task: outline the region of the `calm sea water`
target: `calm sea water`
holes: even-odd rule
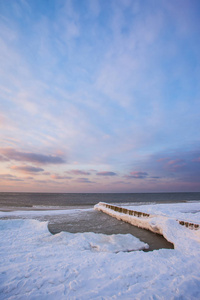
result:
[[[30,210],[41,209],[65,209],[82,208],[74,213],[60,215],[55,213],[53,216],[48,214],[40,216],[23,216],[23,218],[33,218],[42,221],[48,221],[49,231],[54,234],[64,231],[75,233],[78,232],[91,232],[109,234],[124,234],[129,233],[137,237],[141,240],[149,244],[151,250],[163,248],[173,248],[172,244],[168,242],[161,236],[118,220],[98,211],[83,208],[91,208],[100,201],[111,203],[126,204],[130,203],[135,205],[153,203],[170,203],[192,201],[196,201],[200,200],[200,193],[158,193],[112,194],[60,194],[36,193],[0,193],[0,209],[17,210],[26,209]],[[18,218],[17,213],[13,218]]]
[[[173,202],[182,202],[196,200],[200,200],[200,192],[193,193],[126,193],[89,193],[0,193],[0,206],[7,206],[22,207],[45,206],[92,206],[96,204],[101,201],[111,203],[144,203],[154,202],[158,203]]]

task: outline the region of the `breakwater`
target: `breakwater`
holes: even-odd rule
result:
[[[133,225],[141,228],[146,229],[158,234],[163,235],[162,228],[158,226],[157,226],[156,222],[153,221],[153,216],[149,214],[138,211],[136,211],[117,206],[102,202],[101,202],[94,206],[95,209],[103,212],[108,214],[109,215],[125,222],[127,222]]]
[[[152,231],[153,232],[164,236],[161,224],[166,220],[170,218],[167,218],[169,217],[150,214],[139,211],[133,210],[126,208],[117,206],[102,202],[101,202],[94,206],[96,207],[94,208],[98,210],[108,214],[111,216],[123,221],[127,222],[135,226]],[[200,225],[190,222],[182,220],[174,220],[176,221],[181,225],[186,227],[190,229],[196,230],[200,228]]]

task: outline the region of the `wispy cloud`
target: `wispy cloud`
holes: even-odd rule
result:
[[[73,170],[67,171],[65,172],[72,175],[90,175],[90,172],[76,169]]]
[[[87,178],[80,178],[76,179],[76,182],[83,183],[95,183],[95,182],[90,180]]]
[[[44,169],[38,167],[30,166],[23,165],[21,166],[14,165],[14,166],[9,167],[13,170],[25,173],[38,173],[44,171]]]
[[[50,176],[52,177],[50,178],[58,180],[67,179],[71,179],[73,178],[68,176],[64,176],[56,175],[55,174]]]
[[[185,163],[183,159],[174,159],[176,160],[171,160],[166,163],[171,166],[182,164]]]
[[[19,178],[13,175],[7,174],[0,174],[0,180],[7,181],[25,181],[21,178]]]
[[[167,166],[168,166],[170,170],[175,171],[182,169],[186,166],[186,162],[182,159],[176,159],[174,160],[170,160],[167,162]]]
[[[193,162],[200,162],[200,157],[196,157],[198,158],[193,159]]]
[[[133,179],[131,178],[136,179],[144,179],[148,177],[148,173],[147,172],[133,171],[132,173],[131,171],[129,175],[125,175],[124,177],[128,179]]]
[[[127,0],[109,1],[83,1],[59,0],[43,9],[42,1],[1,1],[0,36],[0,97],[1,101],[0,124],[0,154],[1,172],[20,172],[38,174],[37,179],[52,178],[53,188],[49,180],[45,181],[50,191],[67,183],[67,178],[71,176],[70,185],[73,191],[77,191],[79,186],[86,191],[98,189],[98,185],[88,186],[80,183],[98,180],[102,192],[108,180],[110,191],[115,178],[120,182],[119,190],[116,184],[114,190],[121,191],[143,189],[143,179],[148,190],[153,190],[157,184],[158,189],[170,189],[169,181],[175,190],[175,182],[181,188],[194,181],[197,190],[199,177],[199,146],[198,142],[200,123],[199,113],[200,109],[200,74],[198,66],[200,62],[199,46],[200,42],[200,22],[198,1],[156,1],[131,1]],[[16,169],[10,169],[11,165],[16,165]]]
[[[35,153],[18,151],[12,148],[0,148],[0,153],[8,160],[12,160],[24,162],[31,162],[41,164],[61,164],[65,163],[65,161],[62,157],[51,155],[47,155]]]
[[[9,159],[1,155],[0,156],[0,161],[2,161],[0,162],[9,161]]]
[[[109,171],[103,171],[101,172],[97,172],[96,175],[101,176],[117,176],[117,173]]]
[[[131,184],[131,182],[123,181],[116,181],[111,184],[118,185],[127,185]]]
[[[45,172],[47,171],[43,172],[43,175],[47,176],[52,174],[49,172]]]

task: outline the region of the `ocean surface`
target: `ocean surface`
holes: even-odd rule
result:
[[[42,221],[48,221],[48,227],[50,232],[54,234],[64,231],[75,233],[78,232],[91,232],[107,234],[124,234],[129,233],[137,237],[142,241],[149,244],[149,250],[153,250],[163,248],[173,248],[173,245],[165,240],[162,236],[155,234],[147,230],[141,229],[111,217],[101,212],[93,210],[93,206],[99,202],[115,203],[119,205],[134,205],[158,203],[171,203],[195,201],[200,201],[200,193],[142,193],[120,194],[108,193],[110,194],[84,193],[77,194],[63,193],[0,193],[0,211],[14,211],[13,215],[2,219],[14,218],[35,219]],[[67,210],[68,213],[61,214],[55,211],[58,210]],[[23,210],[30,212],[27,214],[20,215],[17,211],[25,211]],[[40,214],[40,211],[47,211],[44,215],[44,212]],[[56,210],[52,213],[48,211]]]
[[[93,206],[99,202],[116,203],[130,203],[139,204],[152,203],[181,202],[200,200],[200,192],[196,192],[192,193],[0,193],[0,207],[33,207],[41,206],[48,207],[55,206],[53,207],[86,206]]]

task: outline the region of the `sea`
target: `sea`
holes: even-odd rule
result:
[[[174,203],[200,201],[200,192],[188,193],[14,193],[0,192],[0,211],[8,212],[12,211],[13,215],[1,217],[1,219],[20,218],[26,219],[30,218],[39,220],[40,221],[47,221],[49,230],[52,234],[56,234],[62,231],[73,232],[71,233],[82,232],[91,232],[107,234],[131,234],[137,237],[142,241],[149,244],[149,251],[164,248],[173,249],[173,245],[167,241],[161,236],[146,230],[136,227],[124,222],[111,217],[103,213],[93,209],[94,205],[100,202],[103,202],[126,206],[127,205],[140,205],[162,203]],[[26,211],[30,213],[19,214],[19,211]],[[62,210],[66,211],[66,213],[58,213]]]
[[[145,204],[146,203],[171,203],[193,201],[200,200],[200,192],[192,192],[184,193],[186,192],[176,193],[18,193],[0,192],[0,207],[30,207],[34,208],[38,206],[45,207],[73,207],[92,206],[98,203],[98,202],[117,203]]]

